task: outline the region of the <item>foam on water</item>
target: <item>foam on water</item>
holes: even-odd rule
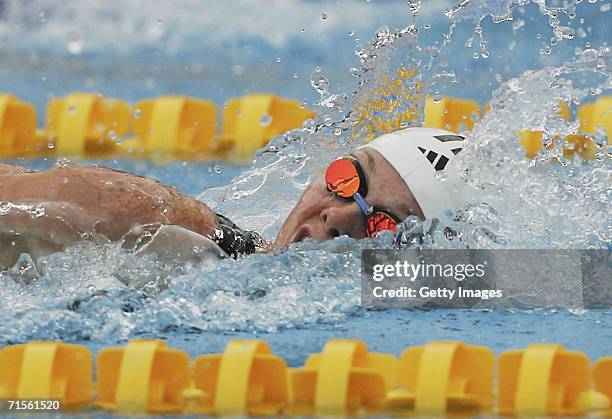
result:
[[[359,313],[360,257],[362,248],[391,248],[398,240],[388,232],[375,239],[356,241],[344,236],[325,243],[304,242],[290,246],[288,250],[211,263],[194,264],[162,261],[150,256],[135,256],[113,243],[80,243],[63,252],[39,260],[42,276],[26,257],[9,273],[0,273],[0,344],[35,339],[83,339],[108,343],[132,337],[176,330],[229,331],[233,330],[272,331],[279,329],[310,327],[317,323],[337,324],[348,316]],[[462,213],[443,217],[438,227],[409,218],[401,228],[404,246],[496,248],[610,248],[610,172],[606,134],[592,136],[599,146],[594,161],[565,160],[560,141],[533,160],[525,159],[516,139],[516,130],[543,130],[544,143],[551,143],[554,137],[576,133],[578,126],[555,115],[562,100],[574,108],[596,94],[609,94],[611,80],[609,47],[582,49],[561,65],[546,66],[503,80],[491,96],[491,110],[474,128],[458,162],[479,198]],[[245,227],[257,230],[272,240],[289,211],[310,181],[333,159],[371,137],[393,129],[421,124],[425,96],[445,94],[444,83],[458,78],[448,66],[447,45],[453,42],[453,26],[465,20],[474,22],[482,53],[489,50],[481,23],[486,15],[506,26],[515,7],[526,5],[527,1],[462,2],[448,11],[451,27],[443,43],[420,42],[422,30],[410,14],[418,14],[420,2],[409,2],[405,29],[380,28],[369,44],[356,49],[359,62],[349,69],[354,81],[353,90],[338,91],[322,67],[312,70],[311,84],[317,96],[319,118],[298,129],[278,137],[256,155],[251,166],[226,186],[203,191],[199,198]],[[536,0],[556,39],[548,42],[550,48],[563,48],[564,37],[558,15],[574,13],[574,5],[553,10]],[[449,240],[443,232],[450,225],[462,240]],[[429,231],[422,244],[411,241],[415,232]],[[12,279],[35,280],[28,286]]]

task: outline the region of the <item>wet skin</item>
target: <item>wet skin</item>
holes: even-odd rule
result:
[[[34,172],[24,168],[0,164],[0,211],[5,204],[5,210],[0,212],[0,268],[12,266],[21,253],[30,253],[35,259],[39,256],[59,251],[77,241],[102,236],[114,241],[120,239],[136,226],[155,223],[178,226],[206,237],[212,237],[217,221],[217,215],[200,201],[181,193],[174,188],[147,178],[120,171],[103,168],[76,165],[54,168],[46,171]],[[14,205],[6,212],[6,203]]]
[[[346,235],[358,239],[364,238],[367,219],[355,201],[338,198],[327,189],[322,175],[310,184],[282,226],[276,241],[277,246],[310,238],[318,240],[328,240],[341,235]],[[365,173],[368,190],[365,198],[369,204],[389,211],[402,221],[410,215],[415,215],[423,219],[425,218],[418,204],[407,186],[392,166],[375,150],[368,148],[363,148],[358,150],[353,154],[359,161]]]
[[[177,226],[211,239],[218,222],[216,214],[202,202],[181,193],[177,189],[147,178],[120,171],[105,168],[75,165],[60,167],[38,172],[15,166],[0,164],[0,205],[12,204],[10,211],[0,213],[0,268],[12,266],[22,252],[29,252],[35,257],[59,251],[77,241],[102,236],[114,241],[122,238],[136,226],[155,223]],[[275,244],[279,246],[306,239],[327,240],[340,235],[347,235],[357,239],[365,237],[366,218],[355,201],[341,199],[328,192],[322,175],[309,185],[281,228]],[[368,187],[366,198],[371,205],[388,210],[401,220],[412,214],[425,218],[410,191],[398,174],[377,151],[366,148],[358,150],[353,154],[360,162],[365,174]],[[35,217],[32,210],[36,206],[45,210]]]
[[[65,211],[68,216],[64,221],[82,231],[102,234],[113,240],[117,240],[134,226],[158,222],[164,224],[179,225],[205,236],[211,236],[217,219],[216,214],[200,201],[179,192],[176,188],[164,185],[154,180],[124,172],[105,168],[75,165],[55,168],[45,171],[33,172],[23,168],[5,165],[0,165],[0,202],[40,205],[58,212]]]

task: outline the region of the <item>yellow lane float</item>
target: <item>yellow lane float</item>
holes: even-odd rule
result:
[[[110,98],[105,98],[99,95],[90,93],[74,93],[64,98],[52,100],[48,105],[46,130],[39,135],[39,146],[42,153],[51,149],[57,154],[64,156],[99,155],[109,154],[116,151],[118,141],[129,133],[130,127],[129,105],[121,100]]]
[[[98,397],[96,404],[101,407],[122,412],[141,413],[149,412],[154,413],[177,412],[182,410],[183,391],[189,387],[191,374],[189,356],[184,352],[178,349],[166,348],[162,341],[150,340],[133,340],[124,348],[107,348],[100,351],[97,357],[96,364]]]
[[[202,393],[194,398],[199,401],[189,411],[200,413],[212,413],[222,415],[277,415],[288,405],[289,391],[287,376],[287,364],[282,358],[273,354],[266,342],[258,340],[233,340],[226,346],[225,353],[199,356],[196,360],[194,367],[194,387]]]
[[[459,342],[432,342],[422,347],[412,347],[405,350],[400,357],[399,380],[401,386],[388,393],[389,403],[395,410],[426,416],[442,416],[447,413],[468,412],[475,413],[489,409],[493,404],[494,354],[490,349],[482,346],[466,345]]]
[[[25,155],[34,148],[36,133],[37,114],[34,106],[26,102],[22,101],[13,95],[0,93],[0,157],[6,157],[21,156]]]
[[[100,349],[96,361],[96,384],[93,383],[93,357],[87,346],[50,342],[35,342],[0,347],[0,409],[6,407],[5,400],[23,398],[60,400],[64,409],[100,407],[123,413],[180,413],[224,415],[228,416],[253,415],[277,416],[322,414],[343,415],[380,413],[396,416],[493,415],[576,415],[612,413],[612,356],[602,358],[591,368],[588,357],[583,353],[565,350],[561,345],[535,344],[525,349],[502,352],[495,363],[491,348],[455,342],[434,342],[405,349],[399,360],[391,354],[369,352],[364,342],[351,339],[330,339],[321,352],[308,357],[303,368],[288,368],[284,359],[274,354],[266,342],[259,340],[231,340],[221,354],[200,355],[193,364],[187,352],[172,348],[157,340],[132,340],[124,347]],[[499,388],[494,393],[494,380]]]
[[[30,342],[32,343],[8,346],[0,349],[0,399],[59,399],[65,407],[94,401],[93,368],[93,362],[90,350],[86,346],[60,343],[56,342]]]
[[[140,157],[151,156],[157,154],[173,154],[181,158],[192,158],[207,154],[209,150],[211,141],[216,131],[216,112],[215,105],[212,101],[195,99],[182,96],[165,96],[146,100],[136,103],[133,107],[132,115],[133,137],[123,142],[120,148],[125,152]]]
[[[612,131],[612,96],[600,96],[595,102],[581,106],[577,113],[580,123],[580,130],[595,135],[599,128],[603,129],[608,138],[608,145],[610,145],[610,134]]]
[[[224,106],[222,132],[216,140],[217,146],[222,149],[228,148],[228,143],[234,150],[238,158],[243,159],[252,156],[255,151],[267,144],[270,139],[289,130],[300,127],[303,122],[316,116],[314,111],[304,108],[298,101],[265,94],[250,94],[240,98],[229,99]]]
[[[499,413],[505,415],[535,416],[556,415],[580,415],[592,410],[606,408],[610,402],[607,396],[592,389],[589,360],[585,354],[565,350],[561,345],[545,344],[532,344],[527,349],[502,353],[498,359]]]
[[[221,130],[217,135],[217,109],[212,101],[181,96],[165,96],[143,100],[131,106],[121,100],[103,97],[93,93],[74,93],[51,101],[47,108],[46,127],[36,132],[36,108],[12,95],[0,93],[0,157],[15,157],[20,156],[37,157],[49,155],[76,157],[133,158],[155,157],[160,158],[200,159],[204,158],[243,160],[250,158],[256,150],[266,145],[273,137],[300,126],[307,120],[316,116],[314,111],[304,108],[298,101],[267,94],[249,94],[243,97],[230,99],[223,105]],[[575,111],[580,123],[580,132],[566,137],[563,144],[563,156],[570,159],[577,154],[583,159],[594,159],[597,147],[592,137],[609,133],[611,129],[612,96],[601,96],[593,103],[585,104]],[[449,129],[458,132],[469,131],[488,107],[481,108],[475,101],[449,97],[434,100],[430,97],[426,99],[424,126]],[[517,135],[527,157],[534,158],[543,148],[543,133],[538,131],[519,131]],[[557,114],[569,121],[571,117],[568,104],[562,103]],[[555,136],[545,147],[550,150],[560,138]]]
[[[589,160],[595,158],[595,153],[597,149],[595,142],[591,137],[597,135],[599,129],[603,129],[608,137],[608,144],[610,144],[609,135],[612,125],[611,121],[612,113],[612,97],[608,97],[604,96],[599,98],[595,103],[586,104],[577,109],[576,115],[580,123],[580,131],[589,135],[580,133],[568,135],[564,138],[563,149],[563,156],[568,159],[573,158],[577,153],[581,158]],[[519,131],[517,134],[520,142],[526,150],[525,155],[530,158],[534,158],[543,148],[543,133],[540,131]],[[557,114],[567,121],[571,121],[570,110],[566,103],[561,103]],[[559,136],[555,136],[552,140],[545,148],[548,150],[552,149],[556,142],[560,140]]]
[[[475,101],[457,98],[447,97],[437,100],[431,97],[426,98],[424,125],[425,127],[446,129],[455,132],[460,132],[473,129],[474,124],[481,118],[481,111],[480,107]]]
[[[602,410],[605,410],[605,414],[612,418],[612,356],[599,359],[595,364],[593,372],[593,376],[595,384],[595,389],[599,392],[607,396],[610,402],[606,408],[602,406]]]
[[[368,352],[367,346],[359,340],[334,339],[327,342],[321,353],[310,355],[303,368],[292,369],[290,377],[292,393],[290,413],[301,415],[320,414],[341,415],[365,412],[382,412],[386,404],[386,394],[397,382],[398,360],[392,355]]]

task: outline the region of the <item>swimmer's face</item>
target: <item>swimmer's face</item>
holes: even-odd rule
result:
[[[282,226],[276,241],[279,246],[288,243],[301,241],[308,238],[319,240],[328,240],[341,235],[346,235],[358,239],[366,237],[366,217],[354,200],[345,200],[337,197],[328,190],[323,176],[320,176],[308,186]],[[402,221],[410,215],[416,215],[422,219],[425,218],[415,199],[406,184],[392,166],[375,150],[368,148],[362,148],[352,154],[359,160],[365,175],[368,189],[365,197],[369,204],[389,211]]]

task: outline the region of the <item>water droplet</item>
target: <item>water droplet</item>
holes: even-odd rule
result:
[[[512,30],[515,32],[525,26],[525,20],[521,19],[517,19],[512,25]]]
[[[281,61],[281,57],[277,57],[276,60],[277,63],[281,63],[282,59]]]
[[[611,7],[611,4],[609,3],[605,3],[607,4],[603,4],[600,8],[601,13],[602,12],[606,12],[610,11]]]
[[[139,109],[135,109],[133,112],[133,114],[134,118],[139,119],[141,117],[142,113],[143,112]]]
[[[518,79],[514,78],[507,82],[508,86],[512,92],[519,92],[521,89],[520,83]]]
[[[15,266],[18,274],[20,275],[27,276],[33,275],[32,279],[36,278],[36,273],[35,266],[34,262],[29,254],[23,253],[19,258]]]
[[[10,203],[6,202],[2,202],[1,204],[0,202],[0,215],[4,215],[8,214],[13,207],[14,206]]]
[[[267,114],[264,114],[261,119],[261,125],[264,127],[266,127],[270,125],[272,121],[272,119],[271,115]]]
[[[78,34],[74,33],[73,33],[69,36],[67,48],[70,54],[74,55],[78,55],[82,52],[84,44],[82,40]]]
[[[348,34],[349,38],[350,37],[354,36],[354,31],[350,31]]]
[[[294,79],[298,79],[299,77],[297,73],[294,73],[292,77]]]
[[[56,160],[55,167],[61,168],[63,167],[67,167],[69,164],[70,166],[71,160],[68,158],[60,158]]]
[[[222,167],[220,165],[216,165],[213,167],[213,171],[218,174],[221,174],[223,171]]]
[[[412,15],[416,17],[418,14],[420,10],[421,6],[421,0],[407,0],[408,6]]]
[[[576,32],[573,28],[569,27],[561,27],[561,26],[556,29],[555,33],[556,33],[557,37],[568,39],[573,39],[576,33]]]
[[[310,83],[313,88],[322,96],[326,95],[328,93],[329,85],[330,85],[329,81],[325,75],[320,67],[315,67],[312,73]]]
[[[45,215],[45,209],[42,205],[37,205],[33,207],[28,207],[27,212],[32,216],[36,218],[39,218]]]
[[[321,15],[321,20],[323,21],[327,20],[328,16],[327,13],[323,12]]]

